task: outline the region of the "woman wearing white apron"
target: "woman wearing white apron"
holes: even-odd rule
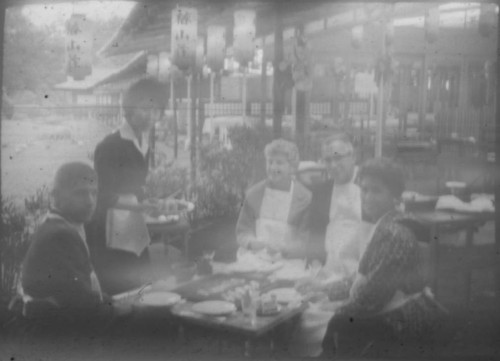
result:
[[[264,249],[272,253],[280,252],[284,257],[297,258],[308,257],[310,248],[307,244],[309,237],[307,229],[308,211],[311,199],[311,192],[301,184],[292,178],[297,168],[299,161],[298,149],[294,143],[279,138],[268,144],[265,149],[267,179],[260,182],[250,188],[247,192],[239,217],[236,228],[237,240],[240,248],[252,250],[256,252]]]

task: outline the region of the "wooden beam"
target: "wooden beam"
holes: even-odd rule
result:
[[[282,88],[282,81],[283,75],[279,68],[280,64],[283,60],[283,26],[280,14],[281,7],[277,3],[275,10],[275,30],[274,53],[274,59],[273,66],[274,70],[273,75],[273,136],[275,139],[281,137],[282,133],[282,119],[284,108],[284,92]]]
[[[495,217],[495,232],[496,258],[497,256],[496,265],[495,279],[496,287],[496,291],[497,317],[500,317],[500,214],[498,205],[498,201],[500,198],[500,92],[497,85],[496,95],[495,124],[495,170],[494,174],[495,190],[495,198],[497,201]],[[497,25],[497,53],[496,70],[497,84],[500,84],[500,27]],[[500,12],[498,15],[498,22],[500,25]]]

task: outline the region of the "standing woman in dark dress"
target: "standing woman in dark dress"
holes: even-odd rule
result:
[[[168,97],[166,87],[155,79],[151,78],[142,78],[131,85],[124,95],[122,104],[124,119],[120,128],[107,136],[97,145],[94,155],[94,164],[98,177],[98,189],[97,208],[93,219],[88,228],[89,238],[89,243],[96,271],[104,291],[111,295],[123,292],[137,287],[151,280],[152,276],[148,251],[143,243],[137,253],[109,247],[110,232],[109,210],[119,208],[140,211],[144,208],[141,204],[144,197],[146,177],[148,173],[148,166],[150,157],[149,140],[150,132],[156,122],[162,118]]]

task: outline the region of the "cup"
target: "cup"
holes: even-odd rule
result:
[[[250,289],[252,290],[247,290],[241,299],[241,303],[242,311],[245,317],[249,319],[251,324],[254,325],[256,322],[257,315],[257,311],[259,306],[259,294],[257,290]]]
[[[197,267],[196,263],[189,261],[180,261],[172,264],[172,270],[175,277],[177,283],[184,283],[189,281],[193,278],[197,271]]]
[[[470,202],[470,193],[466,183],[462,182],[457,182],[451,181],[446,183],[447,188],[449,189],[451,194],[455,196],[464,202]]]

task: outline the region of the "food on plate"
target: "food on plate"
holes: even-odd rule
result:
[[[208,301],[204,301],[196,303],[192,306],[192,310],[199,313],[206,315],[213,316],[221,316],[228,315],[236,311],[236,307],[233,303],[225,301],[213,300]]]
[[[277,300],[277,297],[273,294],[270,295],[268,294],[261,297],[260,306],[258,310],[258,313],[263,316],[272,315],[276,314],[280,312],[281,308]]]
[[[293,302],[298,302],[302,300],[302,295],[294,288],[278,288],[268,292],[264,295],[262,296],[269,297],[276,297],[276,299],[278,303],[287,304]]]
[[[181,299],[180,295],[170,292],[161,292],[155,291],[157,292],[149,292],[144,294],[140,296],[137,302],[138,305],[142,306],[159,307],[163,307],[170,306],[180,301]]]

